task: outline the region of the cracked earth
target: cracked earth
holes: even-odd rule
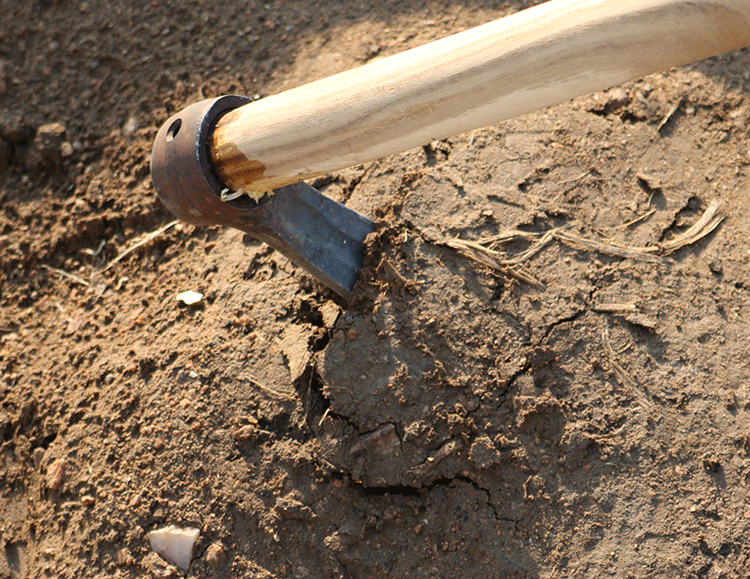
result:
[[[169,1],[139,4],[0,0],[0,511],[0,578],[63,577],[167,577],[179,574],[151,552],[146,532],[172,524],[201,530],[187,577],[329,578],[671,577],[742,578],[748,573],[750,453],[750,184],[749,180],[750,52],[745,50],[648,78],[313,181],[314,186],[378,222],[354,296],[347,304],[274,251],[236,231],[175,224],[156,198],[149,176],[149,154],[156,130],[171,113],[200,98],[236,92],[260,98],[503,16],[534,2],[467,2]],[[725,218],[711,234],[667,256],[623,257],[553,240],[522,263],[522,280],[488,268],[448,245],[449,240],[479,241],[508,232],[540,235],[553,229],[634,248],[666,243],[687,230],[715,200]],[[517,236],[499,249],[510,259],[530,248],[528,237]],[[174,298],[187,289],[204,294],[198,305],[186,306]]]

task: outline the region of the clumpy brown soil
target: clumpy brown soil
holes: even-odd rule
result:
[[[750,364],[748,352],[750,309],[750,52],[742,51],[662,74],[315,181],[325,193],[379,221],[355,295],[348,305],[275,252],[235,231],[172,225],[149,180],[149,154],[156,130],[170,113],[202,97],[234,92],[261,97],[528,7],[530,2],[325,1],[321,0],[113,2],[1,0],[0,5],[0,507],[0,577],[163,577],[175,572],[152,553],[145,533],[168,523],[202,530],[188,577],[478,577],[746,577],[750,568]],[[573,235],[639,247],[667,242],[691,226],[715,199],[727,217],[714,232],[672,254],[652,259],[623,258],[554,240],[521,266],[540,286],[493,272],[444,244],[447,237],[476,241],[509,230],[539,233],[562,227]],[[188,289],[206,294],[199,305],[186,308],[174,296]],[[517,239],[503,250],[518,256],[530,243]]]

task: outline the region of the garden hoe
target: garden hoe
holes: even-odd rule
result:
[[[162,202],[176,217],[196,225],[229,225],[269,244],[344,297],[350,296],[362,263],[365,237],[375,228],[370,220],[321,194],[302,180],[387,156],[610,87],[664,69],[685,64],[750,45],[750,0],[551,0],[516,14],[288,91],[253,102],[241,96],[226,96],[195,103],[167,120],[156,137],[152,158],[152,177]]]

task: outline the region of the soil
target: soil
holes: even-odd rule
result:
[[[110,2],[0,0],[0,529],[0,577],[166,577],[180,573],[153,553],[145,533],[170,524],[201,529],[187,577],[387,577],[396,578],[537,577],[746,577],[750,568],[750,356],[750,95],[750,50],[655,75],[539,112],[314,180],[320,190],[378,221],[354,297],[347,303],[281,256],[237,231],[175,224],[154,193],[149,174],[150,147],[166,116],[203,97],[237,92],[259,98],[511,13],[532,3],[520,1],[315,0]],[[716,199],[726,217],[715,231],[669,255],[640,259],[552,241],[520,266],[534,284],[491,270],[445,244],[445,239],[481,240],[512,229],[536,234],[563,227],[577,236],[639,247],[664,243],[687,230]],[[198,304],[187,307],[174,297],[187,289],[205,294]],[[511,258],[530,246],[519,238],[502,248]]]

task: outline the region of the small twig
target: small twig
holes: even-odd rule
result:
[[[449,440],[432,454],[427,457],[422,463],[410,468],[411,471],[416,471],[418,475],[423,475],[433,468],[444,459],[459,450],[463,448],[463,442],[459,438]]]
[[[324,412],[319,421],[318,426],[319,428],[323,424],[325,420],[328,416],[331,410],[329,406]]]
[[[110,262],[102,271],[106,271],[116,264],[133,251],[146,244],[166,231],[174,226],[180,221],[175,220],[160,228],[147,234],[141,239],[125,250]]]
[[[84,286],[89,286],[90,284],[89,282],[75,275],[65,271],[61,269],[56,268],[43,264],[41,267],[47,270],[51,271],[71,280],[75,282]]]
[[[86,248],[82,250],[84,254],[85,253],[93,257],[97,257],[102,251],[106,245],[107,241],[103,238],[95,250],[94,249]]]

